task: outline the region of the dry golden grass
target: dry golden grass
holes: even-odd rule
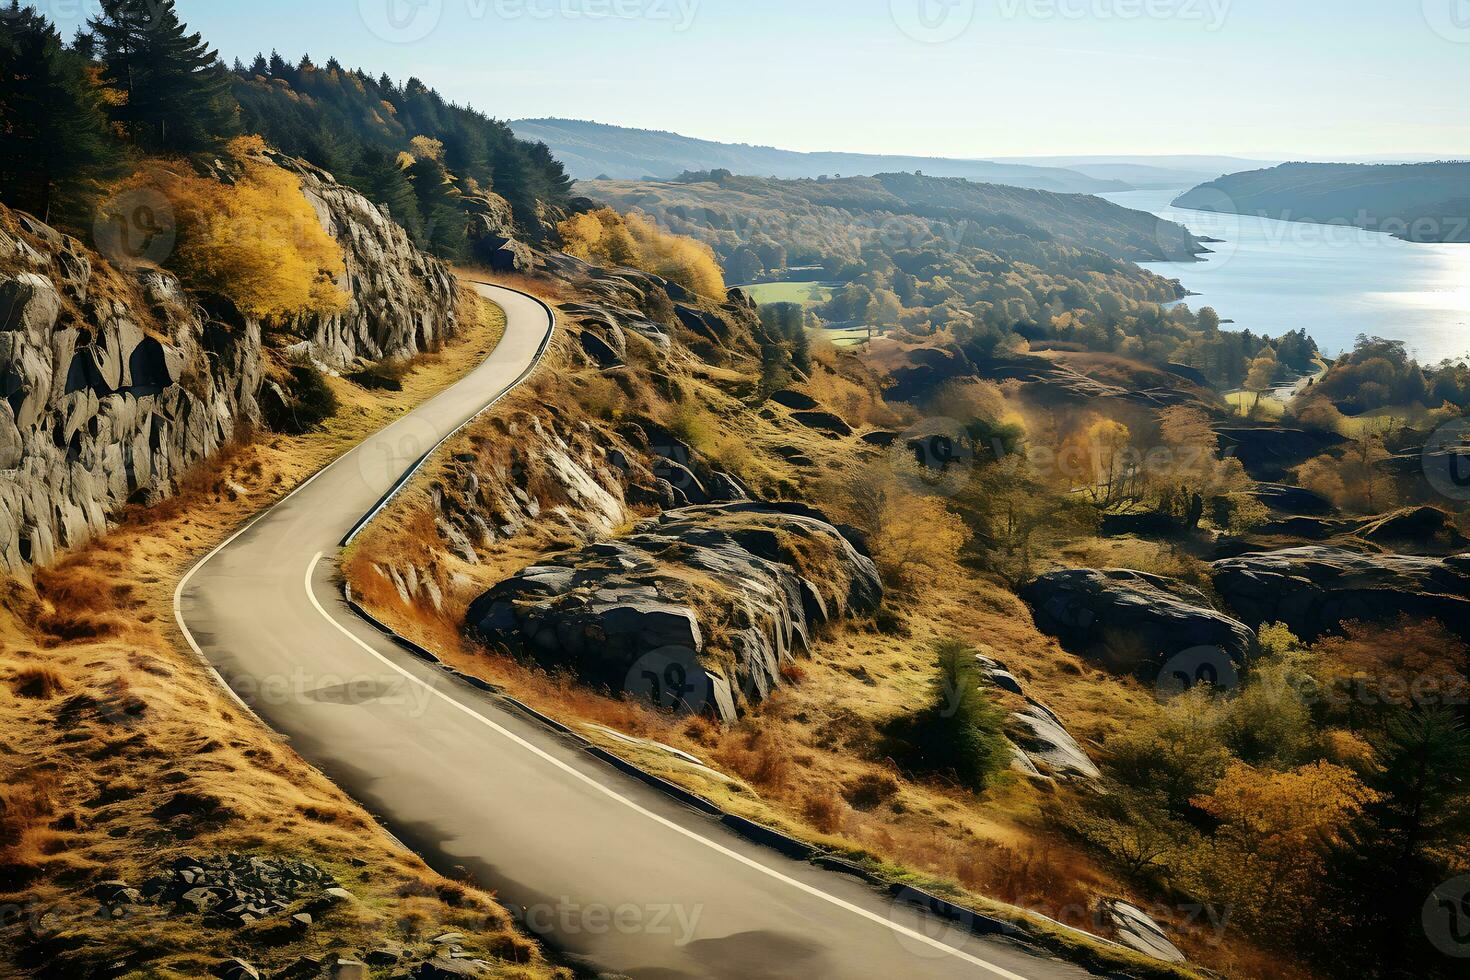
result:
[[[189,653],[172,620],[174,583],[202,554],[317,468],[468,370],[491,350],[499,335],[495,317],[467,310],[467,332],[405,372],[402,392],[369,392],[333,379],[343,410],[320,431],[294,438],[271,436],[237,444],[188,475],[178,496],[156,508],[130,508],[116,530],[37,572],[34,589],[9,581],[0,600],[0,768],[4,773],[0,831],[0,901],[23,909],[0,934],[0,975],[21,975],[38,965],[27,957],[25,924],[49,910],[58,916],[69,958],[44,964],[67,975],[83,975],[94,964],[139,955],[153,977],[203,976],[222,956],[243,955],[261,968],[279,969],[306,952],[369,947],[386,939],[418,941],[448,929],[463,931],[467,947],[494,961],[501,976],[542,977],[553,973],[534,944],[518,934],[492,896],[439,876],[382,830],[361,807],[235,705]],[[84,897],[88,886],[117,877],[137,886],[159,866],[184,853],[201,856],[228,851],[306,859],[334,874],[360,901],[318,917],[305,938],[270,947],[246,934],[204,927],[198,916],[168,916],[151,909],[129,919],[125,928],[95,917],[96,902]]]
[[[746,719],[724,728],[701,717],[678,717],[525,662],[507,652],[474,645],[461,631],[465,607],[485,589],[570,542],[536,532],[504,541],[473,566],[444,553],[432,526],[428,486],[436,479],[431,467],[358,541],[344,570],[356,593],[381,619],[462,671],[484,678],[540,711],[574,725],[603,726],[647,742],[633,744],[589,726],[582,729],[594,743],[741,814],[885,870],[896,878],[938,889],[991,914],[1024,918],[1026,910],[1092,929],[1091,911],[1100,898],[1127,897],[1149,907],[1149,896],[1132,893],[1114,872],[1047,824],[1042,804],[1068,788],[1047,789],[1015,775],[980,794],[904,778],[879,750],[881,725],[930,698],[934,641],[954,636],[1005,662],[1033,695],[1053,708],[1086,748],[1157,709],[1152,697],[1134,681],[1112,677],[1064,651],[1036,630],[1024,605],[1000,584],[970,574],[926,591],[923,603],[898,610],[899,631],[883,633],[868,623],[848,623],[817,638],[810,656],[783,669],[786,685]],[[819,474],[841,474],[881,453],[852,439],[836,440],[792,422],[787,411],[770,405],[753,408],[744,399],[749,380],[683,362],[675,366],[684,399],[669,400],[665,423],[716,455],[722,438],[742,443],[741,474],[763,495],[811,497]],[[554,350],[546,372],[509,400],[498,416],[544,408],[566,422],[600,415],[603,398],[584,398],[563,351]],[[374,562],[411,563],[445,590],[442,612],[403,599],[373,567]],[[1186,932],[1180,943],[1198,962],[1235,967],[1241,977],[1278,977],[1274,962],[1247,949],[1224,950]],[[872,421],[866,386],[848,377],[849,363],[817,385],[857,422]],[[1142,976],[1194,976],[1083,941],[1082,957]],[[486,421],[445,452],[492,452],[493,424]],[[1027,920],[1057,947],[1077,948],[1078,935],[1033,917]],[[656,746],[657,741],[704,761],[697,766]],[[1163,567],[1163,554],[1123,555]],[[791,455],[806,456],[813,466],[792,464]],[[823,558],[795,551],[799,563]]]

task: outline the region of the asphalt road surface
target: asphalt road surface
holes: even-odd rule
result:
[[[570,740],[402,650],[348,610],[336,578],[335,559],[342,541],[426,452],[516,384],[533,368],[554,323],[539,302],[501,287],[477,286],[507,312],[507,334],[491,356],[460,382],[373,436],[320,473],[198,564],[179,584],[175,612],[186,637],[240,699],[439,871],[464,867],[516,914],[525,927],[576,966],[592,974],[646,978],[705,977],[721,978],[980,977],[1037,980],[1089,976],[1085,971],[998,937],[985,937],[890,900],[858,880],[780,856],[591,757]]]

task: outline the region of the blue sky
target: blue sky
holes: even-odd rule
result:
[[[832,149],[971,157],[1055,154],[1225,153],[1286,159],[1411,154],[1470,157],[1470,0],[235,0],[178,0],[179,12],[229,59],[275,48],[292,60],[302,53],[397,76],[417,75],[447,96],[503,118],[567,116],[803,150]],[[41,7],[63,24],[75,24],[93,4],[80,0],[40,0]]]

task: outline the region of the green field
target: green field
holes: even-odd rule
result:
[[[809,306],[829,301],[832,294],[831,287],[815,282],[775,282],[740,286],[743,291],[759,304],[790,302]]]

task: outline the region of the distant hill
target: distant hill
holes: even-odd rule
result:
[[[1093,155],[1087,156],[998,157],[995,162],[1067,169],[1101,180],[1120,180],[1140,189],[1188,186],[1210,181],[1223,174],[1273,166],[1277,162],[1224,156],[1198,155]]]
[[[1031,250],[1053,248],[1094,251],[1120,261],[1193,261],[1203,248],[1183,227],[1093,197],[903,173],[821,180],[787,180],[701,172],[673,181],[578,181],[574,190],[624,210],[638,208],[678,231],[708,240],[722,256],[763,237],[781,240],[791,252],[815,263],[841,249],[822,239],[829,231],[856,223],[868,232],[902,242],[908,234],[902,222],[911,219],[943,227],[965,245],[1022,256],[1042,269],[1061,260],[1040,261]]]
[[[745,144],[729,144],[691,138],[669,132],[635,129],[568,119],[527,119],[509,123],[518,138],[547,145],[575,179],[614,179],[673,178],[686,171],[728,170],[735,174],[792,179],[825,176],[871,176],[881,173],[921,171],[929,176],[950,177],[1056,192],[1094,194],[1132,189],[1126,182],[1098,178],[1061,168],[931,157],[878,155],[840,152],[807,153]]]
[[[1177,207],[1219,212],[1253,214],[1283,220],[1347,224],[1421,243],[1441,242],[1470,243],[1470,163],[1431,163],[1395,165],[1289,163],[1270,169],[1231,174],[1193,188],[1173,202]]]

